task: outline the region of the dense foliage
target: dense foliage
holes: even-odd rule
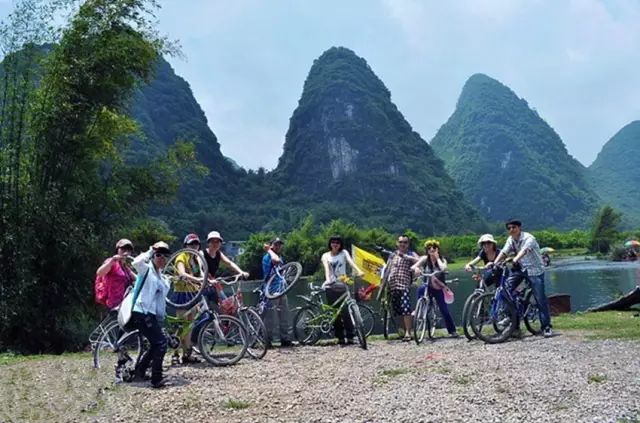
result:
[[[590,218],[596,211],[599,200],[587,184],[585,168],[568,153],[559,136],[524,100],[519,98],[507,87],[486,75],[476,74],[469,79],[463,89],[453,114],[437,133],[431,143],[435,151],[444,161],[448,170],[462,191],[489,221],[503,221],[512,217],[519,217],[529,228],[586,228]]]
[[[640,227],[640,166],[640,121],[634,121],[624,127],[605,144],[594,162],[588,169],[589,181],[604,201],[622,213],[622,228]]]
[[[141,241],[163,232],[163,224],[135,220],[143,216],[149,201],[170,198],[176,190],[181,163],[193,161],[194,151],[189,144],[177,143],[164,158],[144,167],[126,165],[121,156],[128,138],[136,132],[136,123],[125,114],[129,98],[140,81],[149,80],[164,43],[154,35],[152,13],[156,2],[141,0],[87,0],[77,10],[48,55],[37,46],[48,40],[38,34],[51,27],[56,1],[49,3],[28,0],[21,2],[2,29],[3,42],[21,40],[10,44],[10,52],[2,63],[2,82],[0,86],[0,126],[2,130],[0,144],[0,203],[1,207],[0,258],[0,349],[12,348],[33,351],[72,349],[82,343],[92,320],[85,317],[92,311],[92,276],[106,251],[112,251],[112,240],[121,233],[134,233],[134,225],[142,223],[137,233]]]

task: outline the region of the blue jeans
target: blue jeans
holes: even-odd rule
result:
[[[539,315],[542,329],[551,328],[551,321],[547,297],[546,297],[544,281],[544,273],[536,276],[529,276],[525,273],[518,271],[514,271],[507,279],[505,283],[511,294],[524,278],[528,280],[537,303],[538,303]]]
[[[452,334],[456,332],[455,324],[444,298],[444,294],[443,290],[430,289],[429,294],[430,297],[434,298],[443,317],[448,333]],[[417,295],[419,299],[423,296],[426,289],[426,284],[422,284],[422,285],[418,287]]]

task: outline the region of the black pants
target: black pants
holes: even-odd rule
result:
[[[334,324],[334,329],[336,337],[340,340],[345,338],[345,330],[346,332],[346,338],[349,339],[355,337],[353,324],[346,305],[341,311],[341,313],[336,320]],[[345,293],[347,288],[345,284],[340,282],[334,282],[326,291],[327,303],[331,305],[336,301]],[[338,308],[341,304],[337,304]]]
[[[143,376],[151,364],[152,374],[151,382],[155,384],[161,381],[163,374],[162,366],[167,347],[167,341],[162,331],[162,329],[155,315],[151,314],[142,314],[134,311],[131,318],[133,322],[133,326],[149,341],[150,348],[144,352],[135,370],[136,375]]]

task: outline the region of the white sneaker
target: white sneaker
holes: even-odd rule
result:
[[[552,337],[553,335],[552,329],[549,327],[548,327],[544,329],[543,334],[543,335],[545,338]]]

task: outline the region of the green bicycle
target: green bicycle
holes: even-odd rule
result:
[[[318,299],[321,293],[325,290],[321,287],[310,284],[312,294],[311,298],[302,297],[307,303],[307,305],[298,309],[293,323],[295,338],[303,345],[313,345],[324,335],[330,335],[333,330],[334,323],[340,316],[346,306],[361,348],[367,349],[367,334],[361,310],[368,310],[366,319],[371,321],[371,330],[373,330],[373,311],[366,306],[358,304],[348,288],[332,305],[324,303]]]

